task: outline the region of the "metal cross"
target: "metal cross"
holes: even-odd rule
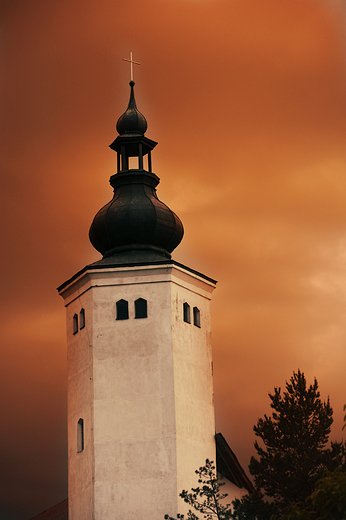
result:
[[[130,52],[130,59],[123,58],[124,61],[130,62],[131,66],[131,81],[133,81],[133,64],[135,64],[139,65],[141,64],[135,61],[133,61],[132,56],[132,52]]]

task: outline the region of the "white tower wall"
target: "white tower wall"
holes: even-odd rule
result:
[[[139,520],[162,520],[166,513],[176,516],[177,512],[186,512],[186,506],[178,495],[180,491],[196,485],[195,471],[208,458],[215,461],[215,433],[210,332],[210,300],[215,284],[212,280],[173,262],[163,265],[87,268],[60,288],[67,312],[68,372],[69,520]],[[134,301],[143,297],[147,302],[148,318],[136,319],[134,315]],[[121,298],[129,302],[129,319],[116,320],[116,304]],[[77,423],[82,418],[84,423],[84,450],[77,453]],[[80,313],[85,308],[85,327],[73,334],[73,316]],[[189,303],[191,310],[191,324],[183,321],[183,302]],[[193,306],[200,310],[201,328],[193,324]]]

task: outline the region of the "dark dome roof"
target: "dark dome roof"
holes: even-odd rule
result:
[[[130,81],[131,90],[130,101],[126,111],[119,119],[117,123],[117,129],[120,134],[110,146],[118,155],[118,172],[110,178],[110,182],[114,190],[114,198],[96,214],[89,232],[89,237],[93,246],[105,257],[129,251],[152,251],[169,258],[182,239],[184,232],[182,223],[174,212],[158,199],[156,192],[156,187],[161,180],[151,171],[151,151],[158,144],[144,136],[147,127],[147,123],[143,115],[137,110],[134,94],[134,82]],[[129,169],[131,157],[137,157],[138,167],[134,169]],[[148,154],[148,171],[143,169],[143,156]]]
[[[155,174],[151,174],[142,170],[125,174],[120,173],[113,176],[111,180],[114,190],[114,198],[100,210],[95,217],[90,229],[89,235],[91,243],[103,256],[108,256],[125,251],[142,250],[153,250],[169,258],[171,252],[175,249],[182,239],[184,232],[182,223],[175,213],[157,198],[155,187],[159,181]]]
[[[147,122],[145,118],[139,111],[137,108],[134,95],[134,88],[135,83],[131,80],[130,85],[131,89],[130,98],[127,110],[120,117],[117,122],[116,127],[117,130],[120,135],[127,134],[137,133],[144,134],[147,129]]]

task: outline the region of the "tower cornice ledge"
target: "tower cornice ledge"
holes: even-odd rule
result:
[[[199,272],[173,260],[166,260],[162,259],[158,260],[144,261],[145,256],[142,262],[138,261],[138,258],[133,258],[134,262],[129,262],[127,254],[125,263],[121,258],[113,257],[106,258],[91,264],[87,265],[68,280],[56,288],[65,301],[65,305],[69,305],[75,297],[76,285],[79,286],[79,295],[88,290],[93,286],[117,285],[117,277],[121,278],[123,285],[126,277],[128,284],[141,283],[154,283],[167,281],[174,281],[179,284],[179,280],[186,284],[189,279],[193,279],[193,290],[197,292],[206,298],[210,300],[212,291],[216,288],[217,281]]]

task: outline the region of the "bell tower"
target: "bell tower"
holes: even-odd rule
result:
[[[210,301],[216,282],[210,278],[173,260],[170,255],[183,238],[183,226],[177,215],[158,199],[156,188],[160,180],[152,170],[152,151],[157,143],[146,137],[147,121],[135,106],[134,83],[131,79],[129,105],[117,123],[118,136],[110,146],[117,154],[117,173],[111,176],[110,183],[114,190],[113,199],[95,215],[89,234],[91,244],[102,254],[102,259],[85,267],[58,288],[66,306],[68,355],[68,450],[69,520],[162,520],[166,513],[172,516],[184,511],[184,503],[179,497],[179,491],[195,486],[195,470],[204,464],[206,458],[216,461],[211,346]]]

